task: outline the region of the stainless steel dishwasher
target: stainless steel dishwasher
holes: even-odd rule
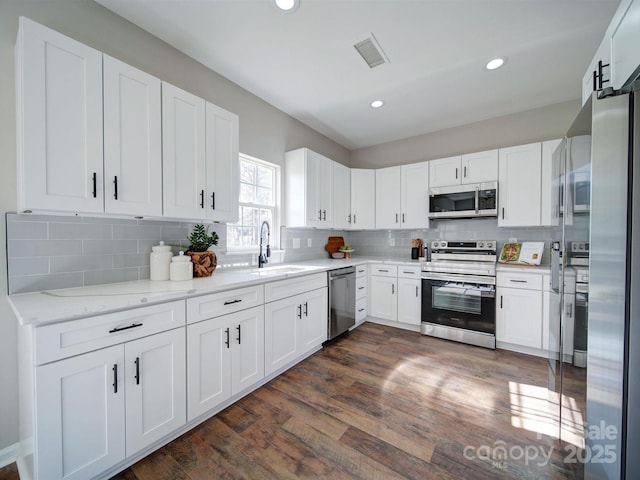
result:
[[[355,302],[356,298],[355,285],[356,278],[355,267],[348,267],[328,271],[329,289],[329,308],[328,331],[328,339],[330,340],[345,332],[351,327],[355,325]]]

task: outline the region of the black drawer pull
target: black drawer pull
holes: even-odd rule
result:
[[[383,272],[387,273],[390,271],[386,269],[378,269],[378,272]]]
[[[117,327],[110,330],[109,331],[108,333],[114,333],[122,331],[139,327],[143,326],[143,323],[135,323],[125,327]]]
[[[358,310],[358,312],[362,312],[366,309],[364,308],[362,308]]]
[[[524,280],[510,279],[509,281],[513,283],[528,283],[528,281]]]
[[[225,301],[224,304],[225,306],[228,305],[239,303],[243,300],[241,299],[236,299],[229,301]]]
[[[114,364],[112,369],[114,373],[114,382],[113,384],[114,394],[117,393],[118,389],[118,381],[117,364]]]
[[[136,357],[135,361],[136,371],[135,375],[136,385],[139,385],[140,383],[140,357]]]
[[[363,286],[360,287],[358,287],[358,290],[362,290],[366,288]]]

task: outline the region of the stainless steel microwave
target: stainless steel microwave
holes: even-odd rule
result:
[[[440,187],[434,187],[429,189],[429,218],[457,218],[489,216],[497,217],[497,199],[498,191],[497,182],[484,182],[479,183]]]

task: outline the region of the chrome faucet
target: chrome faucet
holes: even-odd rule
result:
[[[266,220],[262,222],[260,229],[260,247],[258,259],[258,268],[263,268],[264,264],[268,263],[267,259],[271,254],[269,242],[270,240],[270,228],[269,224]],[[266,254],[263,254],[263,242],[264,238],[263,231],[266,224],[267,231]]]

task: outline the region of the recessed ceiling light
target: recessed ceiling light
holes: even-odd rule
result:
[[[489,70],[494,70],[499,68],[503,66],[506,62],[506,58],[496,58],[489,61],[486,65],[486,69]]]
[[[382,107],[384,104],[385,103],[381,100],[376,100],[372,102],[371,102],[370,106],[375,109]]]
[[[274,0],[276,6],[281,10],[285,12],[290,13],[294,11],[298,8],[299,4],[299,0]]]

